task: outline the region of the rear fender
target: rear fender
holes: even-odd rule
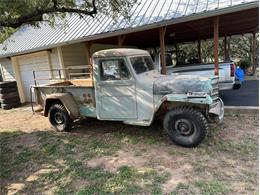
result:
[[[44,104],[44,116],[48,116],[48,113],[49,109],[53,103],[55,103],[59,102],[63,104],[63,105],[66,109],[71,119],[73,120],[79,117],[79,110],[75,100],[74,100],[73,96],[69,93],[54,93],[56,94],[51,94],[46,96]]]

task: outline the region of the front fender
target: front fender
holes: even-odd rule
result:
[[[208,95],[205,97],[187,97],[187,95],[183,94],[169,94],[167,95],[166,95],[162,98],[166,100],[166,101],[173,102],[182,102],[195,104],[210,105],[214,102],[213,101],[212,98]]]
[[[212,98],[208,95],[205,97],[195,98],[187,97],[187,95],[183,94],[168,94],[159,99],[155,104],[155,111],[157,111],[164,102],[168,102],[185,103],[201,105],[211,105],[213,102]]]

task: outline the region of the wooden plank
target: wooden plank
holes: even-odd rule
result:
[[[165,53],[165,39],[166,27],[161,27],[159,30],[160,47],[160,57],[161,61],[160,59],[161,65],[161,74],[166,74],[166,68]]]
[[[213,18],[213,22],[214,34],[214,74],[218,76],[219,74],[219,52],[218,54],[219,50],[218,51],[219,47],[219,16],[217,16]]]
[[[91,87],[93,87],[93,80],[91,79],[74,79],[69,81],[71,82],[71,83],[76,86]]]
[[[27,102],[26,101],[25,94],[23,86],[21,77],[20,72],[20,70],[17,57],[11,57],[12,66],[15,76],[15,77],[17,84],[18,91],[21,103]]]

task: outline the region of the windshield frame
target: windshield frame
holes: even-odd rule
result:
[[[138,75],[152,71],[154,71],[156,68],[154,63],[151,57],[152,56],[146,55],[137,55],[133,56],[129,56],[128,59],[130,63],[131,67],[136,75]],[[152,65],[150,68],[148,67],[149,70],[141,71],[143,72],[138,72],[135,68],[133,64],[133,63],[132,59],[135,58],[142,58],[143,63],[145,61],[145,57],[147,60],[148,58],[151,63],[150,65]]]

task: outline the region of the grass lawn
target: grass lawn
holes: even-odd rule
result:
[[[115,122],[98,121],[91,119],[79,122],[71,132],[65,133],[59,133],[52,130],[47,119],[39,115],[32,115],[28,106],[8,111],[0,110],[0,159],[0,172],[1,194],[85,194],[192,194],[202,194],[206,195],[221,194],[258,194],[258,115],[232,115],[226,116],[224,124],[220,125],[211,125],[209,136],[199,147],[191,149],[183,148],[172,144],[162,130],[161,124],[157,123],[148,128],[131,126]]]

